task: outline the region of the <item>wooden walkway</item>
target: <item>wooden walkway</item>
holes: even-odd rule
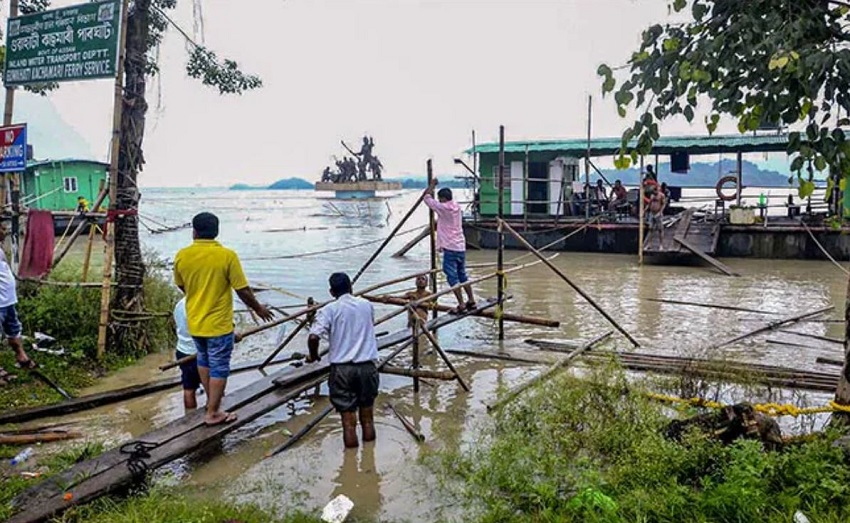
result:
[[[327,379],[329,366],[326,359],[321,362],[297,368],[289,367],[225,396],[222,408],[237,414],[238,419],[230,423],[207,427],[203,422],[204,410],[200,409],[123,445],[105,452],[96,458],[79,463],[23,492],[13,500],[13,506],[20,509],[7,523],[28,523],[44,521],[76,505],[88,502],[143,478],[147,470],[153,470],[229,433],[288,402]],[[404,329],[378,339],[379,350],[395,347],[391,354],[383,358],[384,363],[414,342],[409,329]],[[430,321],[426,326],[431,332],[495,306],[498,300],[492,299],[481,303],[475,310],[463,315],[445,315]]]

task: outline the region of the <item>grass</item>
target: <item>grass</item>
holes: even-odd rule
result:
[[[24,327],[24,336],[32,336],[34,332],[41,332],[54,337],[65,350],[65,355],[56,356],[31,350],[25,338],[25,347],[30,357],[39,363],[41,372],[72,394],[91,384],[105,372],[133,363],[145,353],[144,349],[121,354],[109,352],[103,362],[96,359],[97,338],[100,309],[100,288],[79,288],[38,285],[31,282],[21,282],[18,287],[18,312]],[[14,370],[14,353],[7,349],[0,351],[0,366],[19,377],[7,387],[0,387],[0,405],[7,409],[34,406],[60,401],[63,397],[24,370]],[[147,311],[170,312],[177,299],[177,292],[166,276],[152,271],[145,279],[145,301]],[[163,349],[173,346],[174,332],[169,315],[145,323],[145,333],[149,338],[152,347]],[[82,266],[67,260],[51,274],[51,281],[78,282]]]
[[[565,374],[530,392],[499,413],[472,449],[443,455],[446,471],[460,482],[452,482],[468,500],[476,520],[484,522],[556,521],[613,523],[744,522],[788,523],[798,509],[818,523],[834,523],[850,521],[850,466],[843,451],[830,445],[838,434],[830,433],[779,452],[765,452],[759,441],[740,441],[727,447],[700,434],[690,433],[682,444],[664,438],[663,429],[669,421],[666,408],[642,396],[640,385],[627,383],[621,371],[606,367],[581,380]]]

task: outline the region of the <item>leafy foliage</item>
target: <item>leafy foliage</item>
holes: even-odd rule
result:
[[[505,522],[536,521],[627,523],[632,522],[731,521],[788,522],[796,510],[802,510],[812,521],[831,522],[847,521],[850,516],[850,467],[842,451],[832,446],[833,434],[787,448],[782,452],[766,453],[758,441],[741,441],[728,447],[697,433],[689,433],[681,444],[663,437],[663,429],[669,420],[663,407],[642,396],[640,387],[627,382],[622,371],[610,367],[596,370],[582,380],[565,375],[519,399],[497,414],[492,426],[482,432],[480,441],[459,455],[446,455],[445,463],[452,474],[462,480],[463,491],[480,512],[480,521]]]
[[[214,86],[219,89],[220,94],[241,94],[245,91],[261,87],[262,83],[261,79],[254,75],[247,75],[239,70],[237,62],[226,59],[221,62],[213,51],[201,46],[196,46],[191,53],[186,69],[189,76],[196,79],[200,79],[203,85]]]
[[[669,6],[679,20],[684,16],[687,21],[654,25],[644,30],[641,43],[623,68],[601,65],[597,72],[603,79],[603,93],[612,92],[620,115],[625,117],[630,108],[637,114],[633,125],[624,131],[619,164],[626,167],[640,154],[648,154],[659,134],[658,121],[680,115],[690,122],[694,120],[697,108],[706,103],[710,108],[704,122],[709,133],[716,131],[721,114],[735,117],[740,133],[781,124],[795,128],[789,135],[788,153],[796,155],[790,168],[810,182],[814,170],[850,174],[850,144],[842,128],[850,123],[850,34],[846,31],[850,20],[850,7],[844,2],[821,0],[673,0]],[[801,183],[801,193],[811,187]],[[629,69],[621,79],[620,69]]]

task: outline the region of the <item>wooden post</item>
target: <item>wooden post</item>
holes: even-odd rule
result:
[[[592,96],[588,95],[588,109],[587,132],[587,147],[585,161],[585,179],[586,177],[585,192],[586,220],[590,220],[590,209],[591,205],[590,194],[590,163],[591,145],[592,123]]]
[[[504,322],[502,318],[504,295],[504,276],[503,272],[504,264],[504,236],[501,226],[499,224],[498,233],[497,262],[497,297],[498,301],[497,308],[497,312],[499,317],[498,324],[498,340],[504,340]],[[497,214],[499,222],[501,225],[504,215],[504,178],[505,162],[504,139],[504,125],[500,126],[499,150],[498,209]]]
[[[419,340],[418,323],[414,320],[411,325],[413,341],[412,350],[412,365],[414,373],[420,370],[420,351]],[[414,393],[418,393],[420,390],[420,380],[418,375],[414,374],[413,379],[413,383]]]
[[[430,259],[430,268],[432,272],[430,276],[430,283],[431,293],[434,294],[437,292],[437,255],[436,232],[436,217],[434,211],[429,208],[429,237]],[[426,168],[427,174],[427,181],[429,188],[433,177],[432,159],[428,159]],[[437,318],[437,310],[432,308],[431,315],[432,318]]]
[[[742,174],[743,163],[742,156],[742,152],[738,151],[736,157],[737,162],[736,171],[737,178],[736,183],[736,204],[741,207],[742,201],[742,181],[743,183]]]
[[[639,264],[642,266],[643,262],[644,251],[643,253],[645,212],[644,197],[645,193],[643,180],[644,160],[642,155],[640,159],[639,180],[639,219],[638,244]]]
[[[90,228],[88,241],[84,258],[82,272],[81,281],[86,282],[88,278],[92,251],[95,234],[97,229],[96,224],[85,220],[84,223],[89,223]],[[99,185],[98,194],[99,196],[104,190],[105,181],[101,180]]]
[[[446,365],[456,378],[463,389],[468,392],[470,389],[466,383],[453,365],[435,337],[425,325],[421,318],[415,312],[415,308],[408,306],[408,310],[411,311],[414,315],[415,320],[422,332],[430,341],[434,349],[440,356]]]
[[[109,184],[109,214],[106,221],[106,243],[104,261],[100,316],[98,334],[97,357],[101,360],[105,353],[110,310],[109,306],[111,286],[115,235],[114,230],[114,212],[116,208],[118,180],[118,166],[120,151],[121,126],[123,110],[123,82],[129,0],[122,0],[121,29],[118,61],[114,87],[114,97],[112,139],[110,155]]]
[[[17,261],[18,251],[17,245],[19,232],[19,216],[20,190],[15,190],[19,180],[17,173],[7,175],[2,175],[4,187],[7,179],[10,185],[12,224],[11,222],[12,256],[10,259],[15,265]],[[15,87],[6,87],[6,94],[4,112],[4,126],[12,125],[14,110],[14,103]],[[10,7],[9,18],[18,16],[19,12],[19,0],[10,0]],[[4,190],[3,211],[5,211],[5,192]]]
[[[524,190],[522,200],[523,198],[523,209],[524,227],[527,231],[528,225],[528,217],[529,195],[529,189],[528,189],[530,174],[529,163],[529,148],[527,144],[525,148],[524,167],[524,177],[523,184]]]
[[[587,294],[564,274],[561,270],[556,267],[508,224],[502,220],[500,220],[501,225],[541,261],[545,264],[565,282],[577,292],[601,314],[610,323],[620,332],[636,347],[641,347],[638,341],[634,338],[621,326],[599,305]]]

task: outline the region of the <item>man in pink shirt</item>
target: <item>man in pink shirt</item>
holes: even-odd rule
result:
[[[438,182],[433,178],[429,187],[425,190],[424,203],[437,214],[437,247],[443,254],[443,269],[449,285],[453,287],[468,280],[465,268],[465,257],[466,243],[462,227],[462,212],[459,206],[452,198],[452,191],[448,188],[443,188],[438,191],[436,201],[434,197],[434,190]],[[454,313],[460,313],[467,309],[472,310],[475,306],[475,301],[471,285],[464,286],[469,301],[464,303],[462,289],[455,289],[454,293],[458,301],[458,306]]]

